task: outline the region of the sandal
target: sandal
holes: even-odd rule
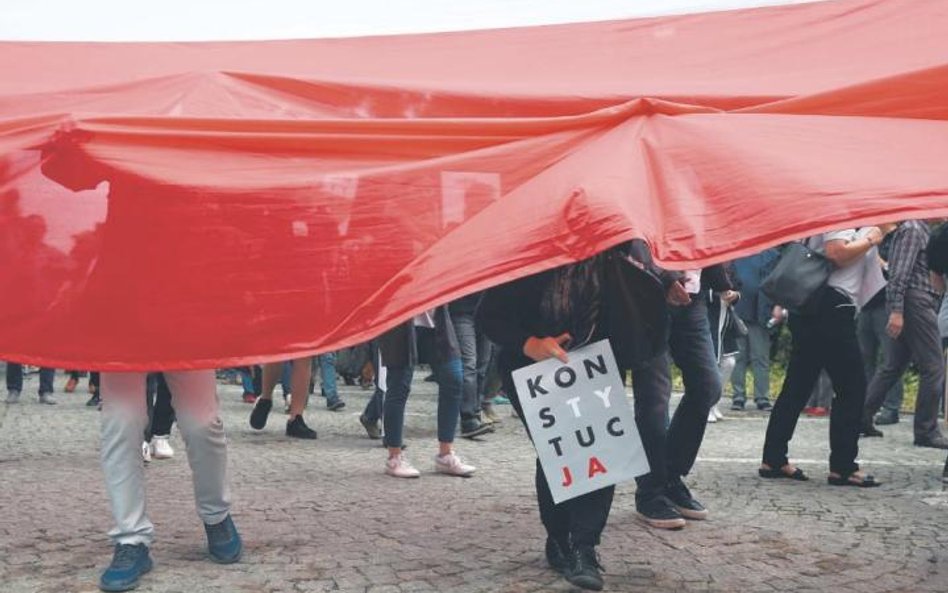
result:
[[[784,472],[782,468],[764,468],[762,467],[758,469],[758,473],[761,478],[772,479],[789,479],[797,481],[808,481],[809,477],[798,467],[791,473]]]
[[[841,475],[831,475],[827,477],[828,484],[836,486],[849,486],[863,488],[868,488],[880,486],[881,482],[876,481],[872,475],[865,475],[859,476],[854,473]]]

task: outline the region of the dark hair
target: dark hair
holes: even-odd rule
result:
[[[929,268],[933,271],[944,275],[948,275],[948,223],[944,223],[933,232],[930,238],[927,248],[927,253]]]

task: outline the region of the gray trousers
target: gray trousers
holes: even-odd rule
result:
[[[748,365],[752,370],[755,387],[754,401],[760,403],[769,401],[770,374],[770,339],[768,330],[756,322],[745,322],[748,329],[748,335],[737,337],[738,351],[731,379],[733,394],[732,400],[736,402],[745,402],[747,397],[746,390],[746,376]]]
[[[101,373],[102,412],[101,417],[101,462],[116,524],[108,534],[115,544],[152,544],[155,529],[147,516],[144,467],[142,456],[143,433],[148,421],[146,403],[146,372],[128,372],[124,373]],[[188,459],[191,469],[198,515],[204,523],[212,525],[222,522],[230,512],[227,472],[226,441],[218,407],[214,370],[170,371],[164,373],[171,394],[180,432],[185,441]]]
[[[867,375],[867,383],[871,381],[880,365],[889,354],[894,342],[887,334],[886,329],[889,314],[885,306],[862,310],[857,319],[857,336],[862,354]],[[898,415],[903,399],[903,384],[900,376],[893,384],[886,394],[882,407]]]
[[[871,419],[879,409],[888,391],[901,377],[911,362],[915,362],[920,378],[914,421],[915,439],[926,439],[941,434],[938,425],[938,407],[945,377],[945,369],[937,323],[938,299],[925,291],[911,288],[906,291],[904,302],[904,327],[898,339],[892,341],[892,346],[869,385],[864,411],[864,420]]]

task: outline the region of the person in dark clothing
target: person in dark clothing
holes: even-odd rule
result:
[[[607,287],[609,265],[627,256],[614,249],[583,261],[530,276],[488,291],[478,309],[477,320],[489,339],[501,348],[498,361],[505,390],[520,418],[525,417],[511,375],[511,371],[551,357],[567,360],[567,350],[606,338],[611,340],[619,365],[623,365],[624,340],[630,335],[642,332],[646,324],[615,324],[611,315],[627,305],[618,296],[620,291]],[[549,564],[576,586],[598,590],[604,586],[596,551],[612,505],[614,487],[602,488],[554,505],[543,467],[537,460],[535,482],[540,518],[547,532],[546,557]],[[652,282],[662,304],[658,282],[631,264],[619,261],[619,269],[627,270],[633,284]],[[645,346],[637,353],[639,359],[652,360],[658,356],[658,348]],[[664,310],[640,311],[643,319],[664,319]],[[644,339],[641,344],[657,344],[661,341]],[[664,325],[654,330],[664,336]]]
[[[805,473],[788,460],[788,450],[799,416],[807,402],[821,370],[825,368],[831,378],[836,397],[833,403],[830,420],[830,454],[828,484],[840,486],[871,487],[880,485],[873,477],[862,472],[856,462],[860,424],[866,391],[866,380],[863,362],[856,335],[856,314],[867,280],[877,265],[874,249],[895,225],[859,229],[847,229],[815,236],[807,240],[811,249],[822,251],[835,267],[823,289],[812,298],[813,304],[804,311],[792,312],[789,320],[792,342],[790,359],[784,384],[768,423],[759,474],[763,478],[785,478],[802,481],[809,479]]]
[[[678,272],[661,269],[654,264],[646,244],[636,239],[624,247],[630,256],[660,281],[668,307],[661,314],[668,325],[667,352],[632,367],[636,422],[651,468],[650,473],[636,478],[636,517],[651,527],[665,529],[681,529],[686,519],[701,520],[708,516],[708,510],[695,499],[682,479],[693,467],[705,433],[709,411],[722,392],[722,383],[714,353],[706,300],[698,296],[703,291],[727,291],[733,288],[723,267],[719,265],[689,272]],[[685,390],[670,424],[666,426],[671,392],[671,360],[681,369]]]

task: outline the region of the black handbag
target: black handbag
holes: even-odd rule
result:
[[[795,313],[807,313],[817,300],[834,268],[832,262],[821,253],[800,242],[795,242],[787,245],[774,268],[761,284],[761,291],[775,303]]]

